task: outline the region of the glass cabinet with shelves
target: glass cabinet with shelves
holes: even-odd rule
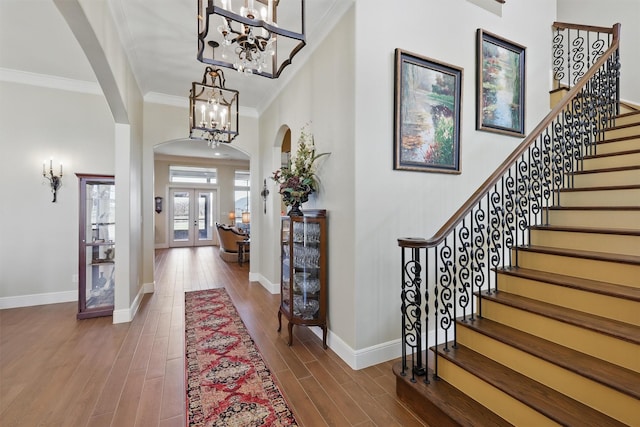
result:
[[[281,221],[281,302],[278,314],[279,332],[282,326],[282,315],[288,322],[288,344],[292,345],[294,325],[319,326],[323,331],[323,347],[326,348],[327,326],[326,318],[327,308],[327,239],[326,210],[305,210],[303,216],[283,217]]]
[[[78,319],[112,315],[114,306],[115,272],[115,184],[114,176],[77,174],[80,182],[79,245],[79,281]]]

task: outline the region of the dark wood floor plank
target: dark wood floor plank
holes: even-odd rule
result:
[[[315,361],[307,365],[313,376],[316,380],[321,382],[326,389],[331,391],[331,395],[337,408],[342,412],[348,421],[348,425],[356,425],[370,418],[367,415],[356,403],[351,397],[319,362]]]

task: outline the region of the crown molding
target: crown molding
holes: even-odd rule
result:
[[[22,71],[18,70],[4,68],[0,68],[0,81],[23,84],[54,89],[62,90],[95,95],[103,95],[103,91],[97,82],[93,82],[71,79],[55,76]]]
[[[100,85],[96,82],[91,82],[29,72],[4,68],[0,67],[0,81],[50,88],[94,95],[104,95]],[[182,97],[153,92],[149,92],[144,97],[145,102],[188,108],[189,101],[187,97]],[[240,106],[239,111],[240,115],[247,117],[259,118],[258,109]]]

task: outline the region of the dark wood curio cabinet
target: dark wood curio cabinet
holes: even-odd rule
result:
[[[79,281],[78,319],[112,315],[114,307],[115,275],[115,181],[113,176],[77,174],[80,186],[79,191]]]
[[[278,317],[280,332],[282,325],[282,315],[288,320],[288,344],[292,345],[294,325],[319,326],[323,331],[323,347],[326,348],[327,328],[326,316],[327,310],[327,221],[326,210],[305,210],[303,216],[282,217],[281,222],[281,300]]]

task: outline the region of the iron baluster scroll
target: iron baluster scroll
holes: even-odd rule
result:
[[[401,281],[402,355],[402,375],[410,374],[415,382],[415,376],[425,373],[424,382],[430,383],[429,377],[438,378],[438,356],[430,363],[425,354],[436,347],[445,352],[456,346],[456,322],[473,322],[482,315],[482,294],[498,293],[497,270],[518,268],[518,248],[528,246],[530,227],[548,225],[550,212],[563,206],[559,191],[573,187],[573,174],[583,169],[583,159],[596,154],[597,142],[603,138],[604,129],[613,124],[619,109],[619,24],[607,29],[555,23],[555,32],[574,30],[598,49],[588,49],[584,55],[585,70],[575,65],[583,55],[578,47],[573,50],[565,50],[563,59],[554,60],[554,74],[571,64],[574,74],[567,94],[439,231],[431,238],[400,238],[402,273]],[[554,59],[560,50],[561,43],[553,38]],[[600,40],[607,40],[607,47],[600,47]]]

